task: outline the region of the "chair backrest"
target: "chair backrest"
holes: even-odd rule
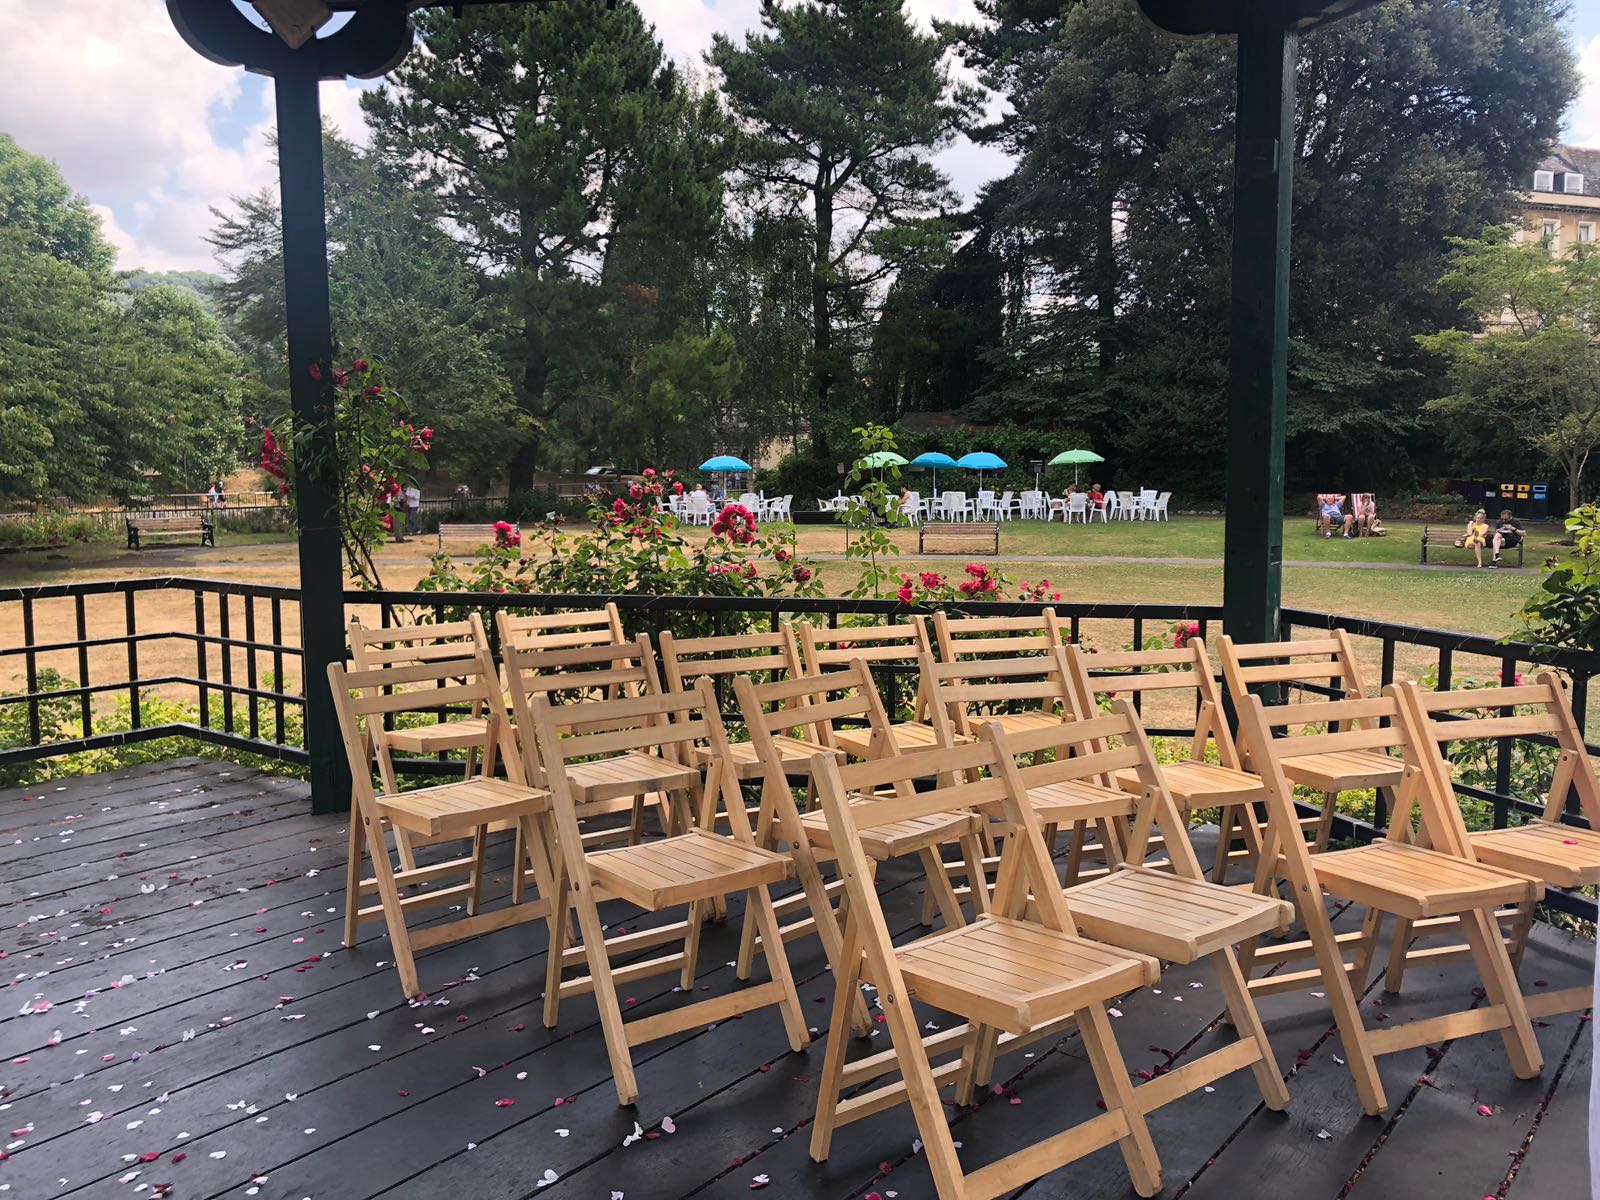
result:
[[[532,737],[542,785],[551,792],[560,842],[582,846],[576,822],[579,804],[565,769],[575,762],[644,753],[671,754],[678,761],[689,761],[690,748],[705,743],[711,750],[697,823],[701,829],[713,830],[721,807],[737,840],[751,843],[755,839],[730,762],[730,750],[710,680],[705,678],[684,692],[581,702],[563,706],[553,705],[546,694],[522,696]]]
[[[1088,501],[1087,494],[1082,492],[1074,492],[1068,499],[1068,511],[1076,513],[1082,513],[1087,511]]]
[[[739,504],[753,512],[759,511],[761,502],[761,498],[757,493],[749,492],[741,493],[738,499]]]
[[[366,671],[389,666],[410,665],[470,657],[489,648],[480,616],[473,613],[464,621],[433,624],[410,624],[370,628],[363,625],[358,618],[352,616],[348,629],[348,641],[352,662],[356,671]]]
[[[1241,696],[1253,688],[1282,684],[1306,684],[1312,688],[1294,690],[1295,698],[1364,698],[1369,696],[1347,632],[1335,629],[1328,637],[1263,643],[1237,643],[1225,633],[1218,639],[1218,655],[1228,693],[1236,704]],[[1319,695],[1314,689],[1331,691],[1333,696]]]
[[[1581,812],[1591,828],[1600,829],[1600,790],[1589,754],[1558,675],[1550,670],[1539,671],[1531,684],[1502,687],[1428,691],[1409,681],[1393,685],[1416,746],[1425,751],[1418,763],[1431,772],[1431,780],[1453,798],[1452,768],[1447,754],[1452,744],[1465,741],[1536,737],[1554,742],[1557,755],[1542,814],[1546,821],[1560,822],[1569,792],[1576,791]],[[1500,753],[1512,750],[1507,744]]]
[[[993,502],[994,494],[993,490],[979,488],[977,495],[979,503],[986,504]]]
[[[808,622],[796,622],[794,626],[798,633],[806,671],[813,675],[847,666],[859,659],[870,664],[901,661],[916,662],[931,646],[924,616],[914,615],[902,623],[852,627],[827,627]]]
[[[1076,645],[1066,647],[1081,711],[1094,713],[1100,696],[1132,695],[1136,709],[1146,721],[1142,701],[1150,693],[1190,691],[1195,698],[1195,725],[1190,754],[1191,761],[1205,761],[1208,742],[1214,741],[1220,764],[1237,770],[1242,762],[1224,714],[1221,697],[1202,639],[1191,636],[1184,647],[1167,650],[1106,652],[1089,655]]]
[[[703,677],[719,677],[770,671],[775,679],[780,676],[796,677],[802,674],[800,655],[792,626],[785,625],[773,632],[696,638],[677,638],[670,631],[662,633],[658,640],[662,666],[667,689],[674,692],[686,691],[693,681]]]
[[[1148,503],[1155,500],[1157,492],[1153,489],[1145,488],[1139,492],[1141,502]]]
[[[468,707],[487,716],[483,750],[500,742],[505,726],[497,674],[485,647],[464,657],[361,669],[335,662],[327,668],[340,732],[348,757],[358,801],[374,801],[371,752],[384,718],[407,712],[434,712],[438,709]],[[487,753],[479,756],[480,772],[490,760]]]
[[[1002,506],[1007,505],[1012,501],[1014,494],[1012,490],[1004,490],[1001,496],[1000,503]]]
[[[627,640],[616,603],[607,603],[602,609],[520,615],[502,611],[496,613],[496,630],[502,647],[516,646],[522,649],[554,649],[622,644]]]
[[[1067,641],[1067,629],[1054,610],[1045,610],[1040,616],[996,617],[961,617],[952,619],[944,609],[934,612],[934,637],[941,661],[953,662],[964,656],[1013,657],[1028,654],[1046,653]]]
[[[1054,712],[1059,705],[1063,721],[1075,712],[1069,667],[1059,645],[1042,656],[935,662],[930,654],[922,658],[922,684],[928,696],[933,723],[941,745],[955,745],[959,736],[972,736],[975,727],[972,718],[976,708],[1000,705],[1010,707],[1023,702],[1033,710]]]
[[[1116,493],[1122,506],[1132,506],[1135,502],[1135,497],[1133,492],[1125,490]]]
[[[689,494],[688,500],[690,512],[697,515],[708,513],[713,505],[709,495],[699,492]]]
[[[1024,792],[1069,782],[1086,783],[1109,790],[1117,789],[1113,774],[1131,769],[1136,772],[1142,786],[1128,843],[1127,862],[1142,866],[1153,835],[1159,833],[1175,873],[1197,881],[1205,877],[1188,835],[1187,825],[1161,776],[1154,750],[1136,712],[1126,700],[1113,700],[1109,714],[1098,712],[1066,722],[1062,727],[1006,732],[997,726],[994,740],[1010,759]],[[1051,761],[1040,761],[1041,751],[1055,751]],[[1024,766],[1015,760],[1023,756],[1032,757],[1032,765]],[[1058,651],[1063,671],[1066,667],[1064,653]]]
[[[1379,697],[1266,706],[1257,694],[1245,694],[1238,703],[1241,741],[1265,787],[1271,821],[1260,853],[1258,870],[1269,869],[1280,851],[1287,860],[1288,877],[1299,886],[1309,886],[1314,877],[1310,848],[1302,836],[1279,836],[1284,831],[1299,830],[1293,787],[1283,768],[1284,759],[1357,750],[1402,750],[1405,761],[1387,836],[1392,840],[1410,840],[1412,804],[1420,804],[1422,823],[1430,845],[1447,853],[1470,856],[1464,822],[1454,799],[1442,805],[1436,788],[1425,785],[1417,751],[1401,717],[1400,704],[1391,688]]]
[[[1156,497],[1156,503],[1158,507],[1165,507],[1168,503],[1172,494],[1170,491],[1162,491]]]
[[[875,888],[873,869],[861,844],[861,827],[963,811],[986,815],[998,809],[1013,833],[1006,838],[991,912],[1002,918],[1027,919],[1029,898],[1035,899],[1038,924],[1064,933],[1077,934],[1068,905],[1046,851],[1038,817],[1017,780],[1012,758],[1001,751],[992,726],[975,744],[842,765],[832,754],[813,758],[812,770],[849,900],[844,946],[864,945],[881,995],[908,997],[896,961],[894,947]],[[935,775],[940,782],[930,790],[916,791],[917,780]],[[854,797],[892,792],[867,804],[853,804]]]

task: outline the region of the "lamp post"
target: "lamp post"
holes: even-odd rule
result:
[[[272,77],[277,108],[282,245],[292,418],[310,462],[332,461],[331,323],[328,276],[323,153],[319,89],[320,81],[381,76],[402,62],[415,39],[408,12],[435,0],[251,0],[272,31],[262,30],[227,0],[166,0],[170,18],[187,44],[211,61]],[[349,807],[349,776],[339,742],[326,666],[345,657],[344,578],[335,496],[327,478],[313,468],[295,472],[301,591],[302,686],[305,698],[304,726],[314,812],[336,811]],[[466,5],[521,2],[526,0],[437,0],[458,12]],[[351,14],[342,27],[322,37],[317,36],[338,11]]]

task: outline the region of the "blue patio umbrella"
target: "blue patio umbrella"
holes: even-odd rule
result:
[[[753,468],[746,462],[737,456],[724,454],[715,456],[700,464],[699,471],[718,473],[722,475],[722,491],[726,497],[728,489],[727,485],[726,474],[732,472],[750,472]]]
[[[919,455],[911,461],[911,465],[929,468],[932,470],[932,493],[937,495],[937,468],[942,467],[953,467],[957,465],[955,459],[948,455],[941,452],[929,451]]]
[[[991,452],[972,452],[961,457],[956,463],[957,467],[976,470],[980,473],[980,489],[982,472],[986,470],[1001,470],[1006,468],[1008,464],[997,455]]]

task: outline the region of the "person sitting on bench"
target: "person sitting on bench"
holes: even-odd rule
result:
[[[1342,504],[1345,498],[1344,494],[1334,493],[1318,494],[1319,518],[1319,528],[1326,538],[1331,538],[1333,528],[1336,524],[1342,531],[1342,536],[1348,538],[1352,536],[1351,532],[1354,522],[1354,516],[1343,512]]]
[[[1478,567],[1483,568],[1482,550],[1489,543],[1490,528],[1486,519],[1486,511],[1480,508],[1475,513],[1468,523],[1464,534],[1453,543],[1459,548],[1467,548],[1472,550]]]
[[[1492,537],[1493,555],[1489,566],[1496,567],[1500,566],[1501,553],[1503,549],[1515,548],[1522,544],[1525,534],[1523,525],[1513,515],[1510,509],[1502,509],[1498,526]]]

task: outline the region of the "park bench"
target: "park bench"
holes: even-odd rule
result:
[[[1455,542],[1460,530],[1449,530],[1433,535],[1430,527],[1424,526],[1421,542],[1421,563],[1428,564],[1432,553],[1434,563],[1446,562],[1439,556],[1446,551],[1453,552],[1470,561],[1473,557],[1470,548],[1456,547]],[[1501,560],[1506,565],[1521,567],[1524,562],[1524,549],[1527,539],[1526,533],[1516,547],[1507,547],[1502,551]],[[1492,555],[1492,534],[1491,543],[1484,548]]]
[[[979,552],[999,554],[999,524],[995,522],[943,522],[923,524],[919,532],[919,553],[950,553]]]
[[[496,542],[497,532],[495,523],[441,523],[438,529],[438,545],[442,551],[447,539],[454,542],[470,541],[475,545],[487,544],[492,545]],[[520,533],[519,528],[513,523],[513,531]]]
[[[215,546],[215,532],[213,524],[201,515],[190,515],[126,517],[127,545],[129,549],[141,549],[143,539],[165,539],[197,537],[201,546]]]

